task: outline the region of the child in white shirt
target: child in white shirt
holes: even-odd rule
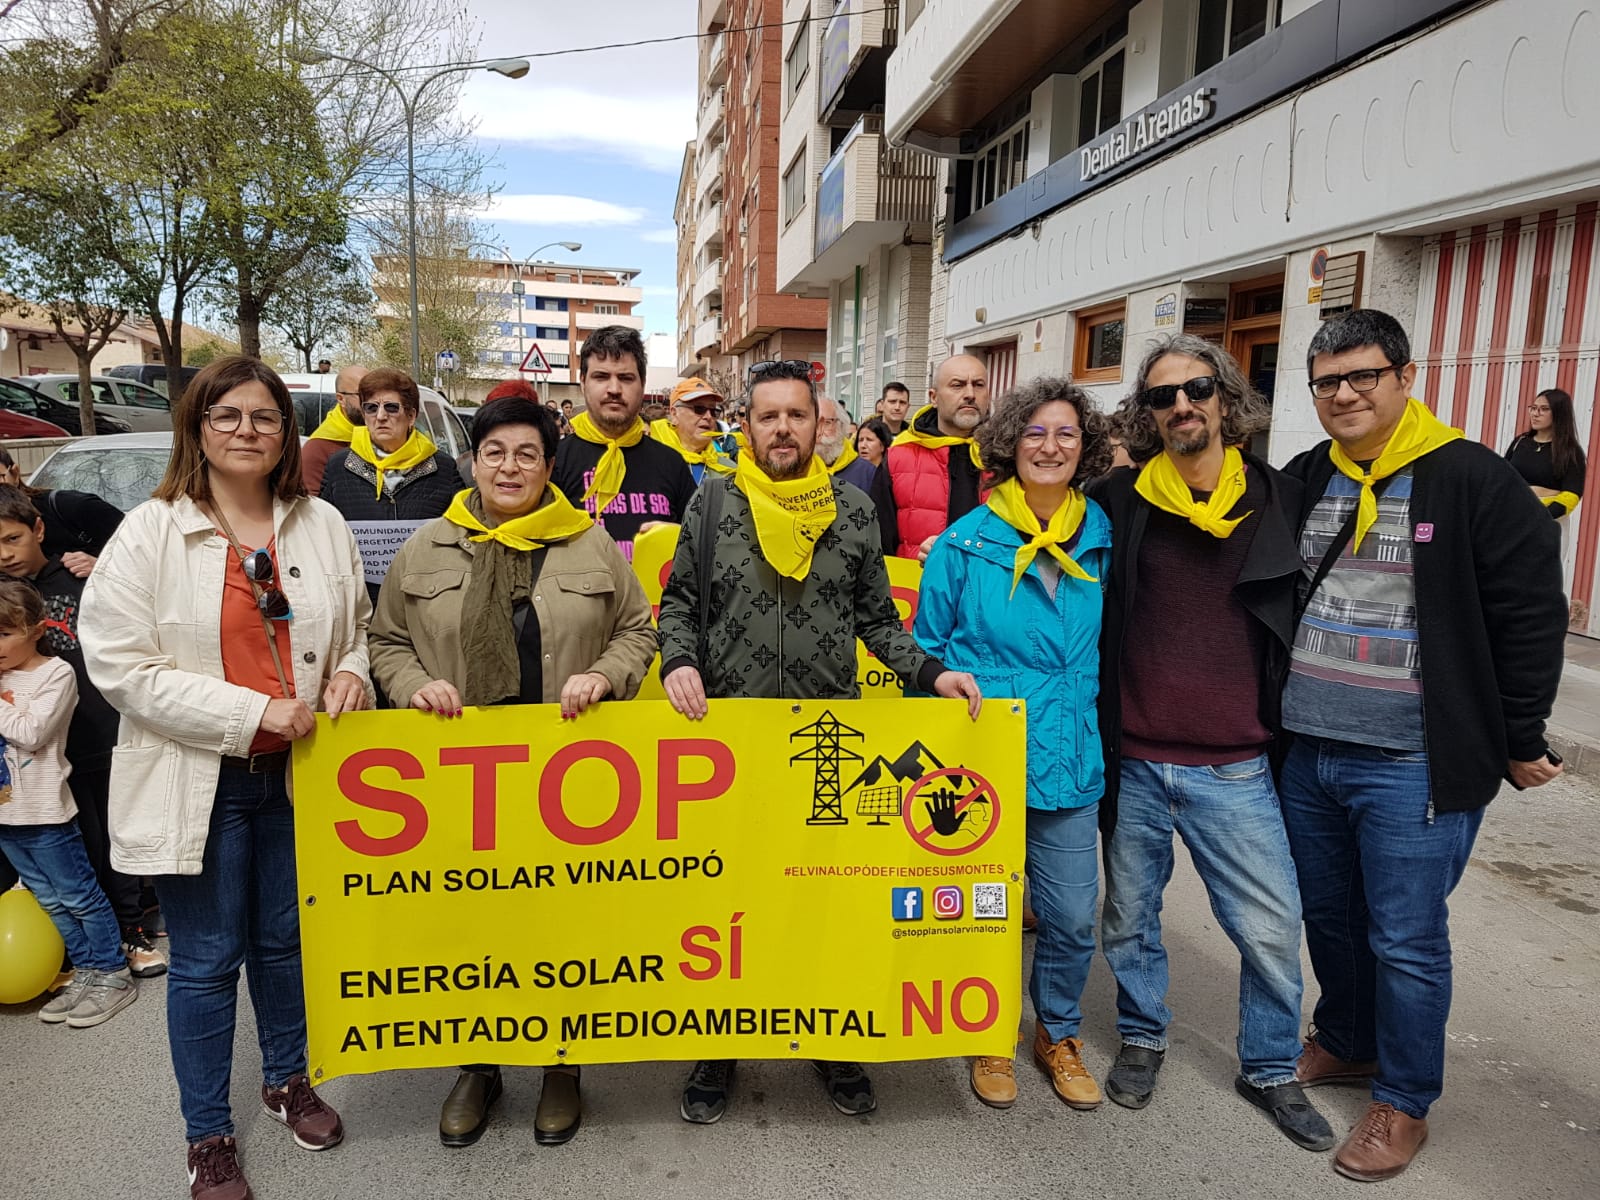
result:
[[[68,662],[41,654],[38,643],[44,635],[45,608],[40,594],[24,580],[0,579],[0,738],[4,738],[4,775],[9,775],[9,790],[0,785],[0,848],[61,933],[76,970],[72,980],[39,1011],[40,1020],[81,1028],[101,1024],[136,999],[137,990],[122,952],[120,929],[110,904],[98,883],[76,822],[77,808],[66,782],[70,771],[64,752],[68,728],[77,700],[76,676]]]

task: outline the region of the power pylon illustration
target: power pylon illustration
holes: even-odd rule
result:
[[[810,762],[815,764],[812,812],[806,823],[820,826],[847,825],[848,821],[843,812],[840,773],[841,764],[847,762],[863,762],[862,756],[842,746],[842,738],[864,739],[863,733],[842,723],[828,710],[816,722],[790,734],[790,740],[807,739],[814,743],[811,748],[791,756],[790,763]]]

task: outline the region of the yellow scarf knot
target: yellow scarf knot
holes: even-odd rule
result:
[[[591,527],[594,521],[587,513],[574,507],[555,485],[547,485],[543,504],[531,512],[490,527],[473,514],[468,502],[475,489],[467,488],[457,493],[444,515],[446,520],[470,533],[472,542],[497,542],[513,550],[527,552],[543,545],[568,539]]]
[[[1330,442],[1330,458],[1336,469],[1361,485],[1356,526],[1352,541],[1352,554],[1359,552],[1361,542],[1377,518],[1377,501],[1372,485],[1391,475],[1443,445],[1463,437],[1463,433],[1439,420],[1422,402],[1409,397],[1405,411],[1382,453],[1366,470],[1349,457],[1337,441]]]
[[[673,449],[689,464],[699,464],[709,470],[719,474],[731,474],[734,468],[719,451],[714,435],[703,450],[696,451],[689,448],[670,420],[663,418],[650,422],[649,431],[652,438]]]
[[[773,481],[756,463],[751,453],[739,457],[733,479],[749,502],[762,555],[781,575],[801,580],[809,573],[816,543],[834,521],[836,514],[833,482],[824,464],[814,454],[805,475],[793,480]]]
[[[571,427],[574,434],[585,441],[606,447],[596,467],[591,485],[581,498],[580,503],[595,499],[596,513],[603,513],[616,498],[622,488],[626,467],[622,450],[639,444],[646,432],[645,422],[636,416],[632,425],[620,436],[613,438],[601,431],[586,411],[572,417]]]
[[[1024,544],[1016,551],[1013,568],[1012,599],[1028,567],[1040,551],[1045,551],[1057,562],[1066,575],[1086,582],[1097,583],[1098,578],[1088,574],[1063,548],[1077,534],[1087,510],[1087,502],[1082,492],[1075,488],[1069,490],[1065,499],[1052,515],[1048,524],[1043,524],[1027,503],[1025,491],[1018,478],[1009,478],[992,490],[986,501],[986,507],[1025,537]]]
[[[375,468],[377,476],[377,497],[381,498],[383,491],[383,479],[385,471],[404,471],[412,469],[431,458],[437,451],[437,447],[425,434],[414,428],[405,443],[392,453],[384,454],[373,443],[370,430],[365,427],[355,428],[350,441],[351,451]]]
[[[1225,448],[1223,465],[1217,486],[1206,501],[1197,501],[1169,455],[1165,453],[1156,456],[1139,472],[1135,487],[1136,492],[1157,508],[1185,519],[1198,528],[1219,539],[1226,539],[1251,512],[1229,520],[1227,515],[1246,492],[1245,466],[1241,452],[1235,446]]]
[[[954,437],[936,433],[932,434],[922,432],[917,429],[917,423],[927,413],[936,411],[935,405],[926,405],[915,413],[900,434],[893,439],[892,446],[919,445],[930,450],[950,446],[965,445],[972,465],[980,472],[984,469],[978,445],[972,436]]]

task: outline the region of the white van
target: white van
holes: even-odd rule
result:
[[[471,448],[467,429],[442,394],[427,386],[419,386],[421,404],[417,425],[432,441],[460,464],[470,456]],[[336,402],[334,373],[283,373],[279,375],[287,386],[294,401],[297,420],[302,436],[312,433]]]

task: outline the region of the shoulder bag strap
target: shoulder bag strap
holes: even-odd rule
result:
[[[1301,595],[1296,614],[1297,621],[1309,604],[1311,598],[1329,573],[1353,536],[1360,509],[1358,496],[1357,503],[1350,512],[1324,554]],[[1373,485],[1374,499],[1380,498],[1395,476],[1391,475]]]
[[[704,498],[697,565],[698,601],[698,626],[697,651],[698,665],[703,673],[707,659],[711,599],[722,497],[724,485],[720,477],[714,477],[702,487]]]
[[[284,699],[294,699],[286,675],[270,620],[260,608],[263,591],[260,585],[246,573],[245,577],[257,602],[257,610],[273,661]],[[219,505],[214,507],[214,514],[233,551],[242,565],[248,557],[233,533]]]

